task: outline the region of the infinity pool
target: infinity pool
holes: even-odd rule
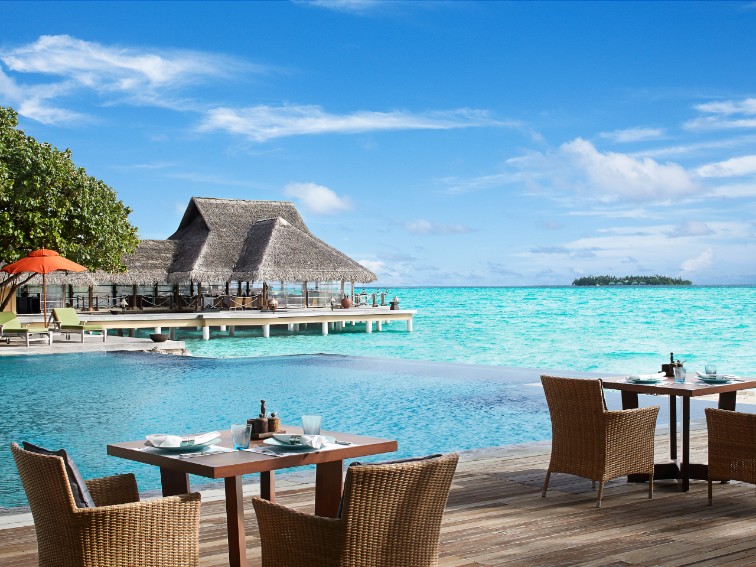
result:
[[[189,433],[223,429],[256,415],[264,398],[270,411],[278,411],[283,423],[297,424],[302,414],[322,414],[324,428],[398,439],[399,453],[377,456],[373,460],[523,443],[550,439],[550,422],[537,370],[332,355],[312,355],[221,359],[169,356],[138,353],[108,353],[10,357],[3,358],[0,380],[0,439],[0,510],[27,505],[9,449],[10,442],[25,440],[53,449],[64,447],[72,454],[86,478],[134,471],[141,491],[157,490],[160,486],[158,468],[106,456],[107,443],[139,439],[150,433]],[[619,396],[607,393],[607,403],[615,409],[619,404]],[[192,485],[201,486],[214,482],[209,479],[192,477]],[[666,423],[663,402],[659,423]],[[575,375],[559,370],[559,375]]]
[[[65,447],[73,456],[86,478],[134,471],[141,490],[159,489],[158,469],[105,455],[108,442],[138,439],[150,433],[188,433],[227,428],[257,414],[260,400],[266,398],[268,410],[278,410],[283,423],[297,424],[302,414],[323,414],[323,428],[399,439],[398,457],[548,439],[550,432],[548,413],[540,388],[522,385],[538,380],[537,374],[503,368],[324,355],[221,359],[119,353],[111,354],[82,354],[3,358],[0,385],[0,410],[3,445],[0,472],[0,508],[24,506],[26,502],[8,446],[11,441],[27,440],[54,449]],[[196,477],[192,483],[205,484],[210,480]]]

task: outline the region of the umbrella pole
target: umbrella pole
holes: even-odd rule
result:
[[[46,284],[46,275],[43,271],[42,277],[43,275],[43,323],[46,327],[47,325],[46,306],[47,301]]]

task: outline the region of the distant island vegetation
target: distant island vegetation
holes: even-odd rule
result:
[[[575,279],[571,284],[575,286],[617,286],[640,285],[670,285],[679,286],[692,285],[692,281],[679,278],[674,278],[660,275],[646,276],[632,276],[618,277],[605,275],[607,276],[588,276]]]

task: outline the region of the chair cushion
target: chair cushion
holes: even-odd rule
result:
[[[24,441],[22,442],[24,450],[38,454],[58,456],[63,458],[66,469],[68,480],[74,499],[76,506],[80,508],[92,508],[96,507],[92,497],[84,479],[74,461],[67,453],[64,449],[53,451],[40,447]]]
[[[421,457],[415,457],[371,463],[365,463],[357,461],[350,463],[349,467],[371,465],[388,465],[405,463],[422,461],[437,458],[443,456],[442,454],[435,454]],[[337,518],[340,518],[342,514],[344,497],[344,493],[343,493],[338,507]]]

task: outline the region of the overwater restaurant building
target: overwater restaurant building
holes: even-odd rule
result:
[[[354,293],[355,285],[376,281],[374,273],[312,234],[292,202],[240,200],[192,197],[176,231],[165,240],[142,240],[134,253],[124,258],[126,272],[113,274],[99,272],[90,274],[97,286],[87,288],[68,286],[61,288],[60,302],[83,310],[96,309],[137,308],[198,309],[209,308],[230,309],[267,307],[274,298],[280,307],[327,307]]]

